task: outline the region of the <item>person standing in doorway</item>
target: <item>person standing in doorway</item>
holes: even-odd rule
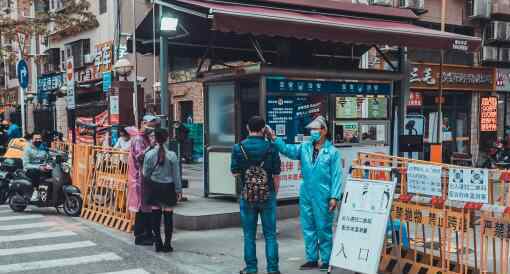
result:
[[[147,115],[143,117],[142,130],[131,141],[129,152],[128,165],[128,209],[132,212],[136,213],[135,218],[134,230],[135,242],[136,245],[153,245],[153,238],[151,220],[151,216],[152,208],[144,203],[142,197],[143,176],[142,175],[143,161],[146,151],[150,149],[151,143],[150,136],[153,132],[155,128],[159,126],[159,119],[155,116],[151,115]]]
[[[182,188],[178,156],[172,151],[170,151],[164,146],[168,139],[168,134],[165,130],[158,128],[154,133],[156,145],[145,154],[143,166],[144,182],[144,195],[145,203],[152,205],[152,230],[154,234],[154,243],[156,252],[173,252],[171,244],[173,231],[173,208],[182,196]],[[164,217],[165,240],[164,245],[161,236],[161,226],[162,214]]]
[[[291,159],[301,161],[303,180],[301,184],[299,201],[300,205],[300,219],[305,243],[306,263],[301,266],[300,270],[308,270],[318,268],[322,271],[328,271],[330,257],[332,249],[334,211],[340,198],[342,179],[341,155],[329,139],[327,122],[323,116],[319,116],[306,126],[310,131],[310,139],[302,144],[287,144],[280,138],[276,138],[275,132],[271,131],[271,136],[279,152]],[[322,264],[319,266],[319,257]]]
[[[255,115],[249,121],[247,127],[249,133],[249,137],[240,143],[234,146],[232,152],[231,171],[234,176],[240,176],[242,184],[242,197],[240,203],[240,211],[244,237],[244,259],[246,266],[239,274],[256,274],[258,270],[256,251],[256,236],[258,215],[260,215],[266,247],[267,272],[270,274],[279,274],[279,263],[278,246],[276,230],[276,223],[277,219],[276,212],[276,196],[279,186],[279,176],[281,169],[281,161],[277,150],[272,143],[266,140],[266,125],[264,119]]]

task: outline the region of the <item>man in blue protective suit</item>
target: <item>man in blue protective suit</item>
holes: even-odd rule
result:
[[[340,198],[342,179],[342,171],[340,153],[328,138],[328,128],[324,116],[319,116],[306,127],[310,130],[310,137],[308,141],[301,144],[287,144],[281,139],[276,137],[273,131],[271,135],[280,153],[291,159],[301,161],[303,179],[300,190],[300,219],[305,243],[306,263],[301,266],[300,270],[308,270],[318,268],[322,271],[328,271],[331,252],[332,248],[334,211]],[[319,268],[319,257],[321,264]]]

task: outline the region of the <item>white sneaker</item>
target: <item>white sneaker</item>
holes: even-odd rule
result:
[[[31,200],[32,202],[39,201],[39,192],[36,190],[35,189],[31,198]]]

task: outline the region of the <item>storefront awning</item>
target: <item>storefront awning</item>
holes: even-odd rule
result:
[[[212,20],[212,28],[217,31],[229,33],[259,35],[324,41],[328,42],[379,45],[402,46],[414,48],[439,49],[457,49],[467,51],[477,51],[482,43],[480,38],[439,31],[421,27],[408,23],[375,19],[360,18],[343,15],[329,15],[295,10],[249,5],[201,0],[161,0],[156,2],[182,12]]]

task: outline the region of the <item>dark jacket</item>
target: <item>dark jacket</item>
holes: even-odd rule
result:
[[[246,160],[240,148],[239,144],[234,145],[232,152],[231,163],[231,172],[234,174],[243,174],[245,170],[252,165],[257,164],[264,160],[263,168],[269,174],[268,182],[271,188],[274,190],[273,175],[279,175],[281,171],[281,160],[277,148],[271,143],[266,140],[262,137],[254,136],[250,136],[241,142],[245,151],[248,155],[249,161]]]

